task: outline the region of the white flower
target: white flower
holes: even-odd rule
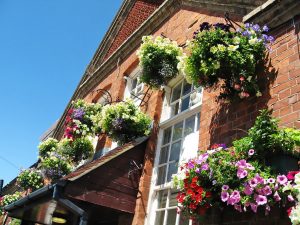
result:
[[[240,41],[240,38],[236,36],[236,37],[233,38],[233,42],[235,45],[239,45]]]
[[[249,44],[252,45],[256,44],[258,41],[259,40],[255,37],[256,38],[253,38],[249,40]]]
[[[237,50],[239,46],[237,45],[229,45],[228,48],[229,51],[236,51]]]

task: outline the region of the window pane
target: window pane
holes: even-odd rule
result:
[[[172,192],[171,193],[169,201],[169,207],[176,206],[177,206],[178,202],[177,204],[177,199],[176,199],[178,192],[179,191],[174,189],[170,191]]]
[[[202,94],[196,91],[194,91],[190,96],[191,106],[192,106],[200,102],[201,98],[201,96]]]
[[[179,102],[175,103],[175,104],[171,106],[171,115],[173,115],[173,116],[178,114],[179,112]]]
[[[160,164],[166,163],[168,160],[168,154],[169,146],[170,145],[166,146],[161,149],[159,163]]]
[[[182,112],[188,109],[189,107],[190,100],[190,96],[186,97],[186,98],[182,100],[181,111]]]
[[[180,83],[180,84],[176,86],[173,90],[171,102],[172,102],[180,98],[181,93],[181,89],[182,83]]]
[[[181,123],[176,123],[178,124],[174,125],[173,136],[172,140],[174,141],[182,137],[183,122],[179,122]]]
[[[192,133],[194,132],[195,122],[195,115],[192,116],[186,119],[185,124],[184,136],[188,136],[187,135]]]
[[[177,142],[172,144],[171,148],[171,152],[169,161],[174,161],[178,162],[179,160],[181,145],[181,141],[179,141]]]
[[[156,211],[155,225],[163,225],[164,219],[164,217],[165,211],[158,211],[157,213]]]
[[[178,169],[178,163],[174,162],[175,163],[170,163],[169,165],[167,178],[167,182],[170,182],[172,178],[172,175],[177,173]]]
[[[175,225],[176,221],[177,211],[176,209],[170,209],[169,211],[168,209],[167,221],[167,225]]]
[[[166,169],[166,165],[164,166],[162,166],[158,168],[158,174],[157,181],[156,185],[160,185],[165,183]]]
[[[183,95],[182,93],[183,96],[191,92],[192,87],[193,86],[185,81],[187,80],[184,80],[183,89]]]
[[[197,113],[197,122],[196,131],[198,131],[200,126],[200,113]]]
[[[164,130],[163,141],[163,145],[164,145],[170,142],[171,137],[171,133],[172,129],[171,127],[169,128],[168,128]]]
[[[135,89],[137,85],[137,78],[134,78],[132,81],[132,83],[131,90]]]
[[[160,191],[158,193],[158,207],[157,207],[158,209],[162,208],[166,208],[166,203],[168,195],[168,189]]]

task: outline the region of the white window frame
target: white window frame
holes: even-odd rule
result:
[[[132,99],[137,106],[140,105],[141,101],[142,95],[144,92],[144,83],[140,82],[139,81],[139,77],[141,73],[141,71],[140,67],[138,67],[133,70],[133,72],[128,76],[123,78],[126,80],[126,84],[124,96],[125,99],[128,98]],[[137,80],[137,84],[135,88],[132,87],[133,83],[133,82],[136,78]]]
[[[195,119],[194,132],[199,138],[199,129],[200,117],[197,117],[196,113],[200,113],[202,101],[203,89],[200,90],[201,97],[200,101],[186,110],[172,117],[170,113],[171,103],[172,90],[169,86],[165,88],[166,93],[164,101],[163,112],[167,112],[167,116],[161,118],[160,125],[160,130],[158,136],[158,140],[154,162],[154,166],[152,175],[150,188],[149,199],[147,209],[148,214],[145,221],[145,225],[154,225],[156,214],[156,212],[161,210],[156,208],[157,204],[157,200],[158,192],[162,190],[168,190],[168,196],[166,204],[166,207],[161,209],[165,211],[164,224],[166,224],[168,215],[168,210],[173,209],[178,207],[176,206],[167,207],[170,200],[170,194],[172,190],[171,181],[160,185],[156,185],[158,177],[158,167],[164,164],[159,164],[159,160],[162,147],[163,135],[165,129],[172,127],[172,133],[174,129],[174,125],[182,121],[183,123],[183,132],[185,128],[185,120],[195,115]],[[179,165],[184,159],[182,158],[182,154],[184,150],[183,147],[184,134],[182,133],[181,138],[174,141],[174,143],[181,139],[181,143],[179,161]],[[173,87],[176,87],[179,83],[183,81],[182,77],[180,78],[176,77],[173,81]],[[171,139],[169,145],[168,160],[171,152],[170,149],[173,142]],[[178,213],[176,216],[177,223],[173,225],[179,225],[180,219],[179,220],[180,215]],[[192,150],[195,149],[195,155],[197,154],[198,144],[199,141],[197,141],[197,146],[193,146]],[[167,166],[165,173],[165,182],[167,181],[168,171],[168,166]],[[192,225],[192,221],[190,220],[188,225]],[[169,165],[171,162],[169,161],[165,164]],[[198,125],[198,131],[196,130]]]

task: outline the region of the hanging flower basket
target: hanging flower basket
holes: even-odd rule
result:
[[[140,61],[140,65],[142,69],[142,72],[140,77],[141,81],[147,84],[152,88],[159,88],[164,85],[167,85],[168,81],[176,76],[178,73],[177,65],[179,61],[178,57],[182,56],[183,52],[182,48],[178,46],[176,42],[172,42],[167,38],[165,38],[158,36],[155,39],[151,36],[144,36],[142,39],[143,43],[137,53]]]
[[[88,103],[81,99],[78,100],[72,103],[72,107],[68,112],[67,117],[66,115],[65,128],[64,137],[65,137],[72,140],[77,138],[84,137],[91,135],[96,135],[100,133],[101,133],[101,128],[96,125],[99,119],[100,119],[99,115],[101,114],[102,105],[97,103]]]
[[[150,132],[150,127],[151,121],[150,117],[143,113],[131,100],[126,100],[128,101],[116,103],[118,104],[104,106],[102,113],[101,127],[106,134],[114,141],[118,142],[120,145],[126,143],[135,139],[142,136],[148,135]]]
[[[74,141],[70,139],[66,139],[66,138],[61,140],[59,145],[59,149],[62,155],[66,156],[67,158],[71,159],[72,162],[77,163],[83,160],[85,160],[91,157],[94,151],[94,148],[92,142],[86,137],[81,137],[83,138],[78,138],[74,140]]]
[[[274,41],[273,37],[266,34],[269,30],[267,26],[261,27],[258,25],[246,24],[236,31],[232,29],[229,25],[219,23],[212,25],[206,22],[201,24],[199,32],[195,32],[194,39],[188,44],[191,54],[187,57],[182,57],[179,67],[186,76],[186,79],[196,85],[208,88],[216,88],[221,84],[221,92],[219,98],[247,98],[251,96],[262,96],[258,86],[258,69],[263,63],[268,45]]]
[[[23,171],[22,171],[17,178],[17,182],[24,190],[28,190],[29,189],[32,191],[34,191],[44,186],[44,179],[41,172],[35,169],[28,169]]]

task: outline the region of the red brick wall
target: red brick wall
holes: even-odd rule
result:
[[[210,93],[206,90],[204,93],[203,105],[201,113],[200,136],[199,148],[206,149],[213,143],[223,143],[230,144],[232,140],[245,135],[245,131],[249,129],[253,124],[259,110],[265,108],[273,109],[273,115],[280,119],[280,125],[283,126],[300,128],[300,97],[299,93],[300,89],[300,78],[299,34],[300,18],[294,20],[295,26],[291,20],[272,32],[276,39],[272,47],[268,64],[268,72],[262,75],[261,88],[264,89],[262,97],[245,100],[226,105],[227,104],[217,104],[214,98],[216,94],[215,92]],[[275,77],[268,80],[264,79],[268,75]]]
[[[292,26],[291,20],[282,27],[277,28],[274,33],[277,39],[273,46],[273,50],[270,56],[271,61],[268,69],[275,77],[269,81],[264,79],[261,83],[264,87],[263,96],[259,98],[254,98],[247,100],[227,105],[215,102],[216,92],[212,92],[204,91],[203,102],[201,110],[200,133],[199,147],[203,149],[207,148],[213,143],[225,143],[229,144],[232,140],[246,134],[241,130],[246,130],[253,125],[259,109],[267,107],[275,109],[273,114],[281,119],[281,126],[294,126],[299,128],[299,120],[300,105],[299,101],[300,79],[299,40],[296,39],[299,34],[299,18],[296,21],[296,28]],[[223,15],[208,14],[207,12],[200,11],[192,11],[189,9],[183,9],[176,13],[160,28],[153,35],[159,35],[163,33],[171,39],[176,41],[180,44],[184,43],[187,39],[191,39],[194,31],[198,28],[200,23],[206,21],[211,23],[224,22]],[[151,177],[156,146],[157,130],[155,130],[152,135],[149,141],[146,149],[144,170],[140,182],[133,222],[132,225],[143,225],[145,219],[149,194]],[[99,84],[97,88],[104,88],[107,84],[112,84],[111,91],[114,100],[118,97],[122,97],[124,92],[125,82],[123,76],[129,73],[137,64],[137,57],[135,52],[123,61],[121,65]],[[243,224],[247,225],[258,224],[286,224],[286,213],[283,220],[278,217],[284,214],[276,214],[273,218],[259,219],[252,214],[243,215],[231,211],[229,216],[224,215],[224,224]],[[145,110],[158,123],[160,118],[163,96],[161,92],[154,91],[151,96],[148,106]],[[90,102],[94,97],[90,95],[85,98]],[[218,224],[209,221],[205,224]]]
[[[130,12],[124,22],[124,23],[119,31],[116,36],[104,59],[107,59],[124,41],[142,24],[159,6],[163,1],[164,0],[156,0],[152,1],[146,0],[137,0],[133,6]]]

